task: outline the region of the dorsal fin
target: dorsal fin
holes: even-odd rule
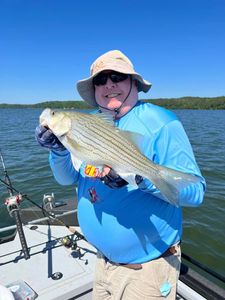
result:
[[[98,113],[97,112],[96,117],[102,120],[109,125],[113,126],[114,127],[115,127],[113,115],[103,112],[105,113]]]
[[[118,131],[122,136],[130,141],[138,147],[138,149],[140,149],[144,136],[139,133],[128,131],[122,130],[115,126],[113,117],[111,114],[107,113],[103,112],[105,113],[98,113],[96,116],[101,119],[106,123],[109,125],[114,127],[114,129]]]
[[[120,130],[120,134],[125,138],[130,141],[135,145],[139,148],[137,149],[141,149],[141,146],[143,142],[144,136],[139,133],[128,131],[126,131]]]

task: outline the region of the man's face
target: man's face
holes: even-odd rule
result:
[[[137,90],[135,82],[131,78],[130,76],[112,71],[103,71],[95,77],[100,76],[96,82],[98,84],[95,84],[95,80],[93,81],[95,89],[95,96],[97,104],[110,110],[115,110],[113,109],[119,108],[126,98],[124,105],[131,105],[131,98],[133,106],[133,99],[137,100]],[[130,96],[126,99],[129,93],[130,91]],[[132,84],[132,89],[130,88]]]

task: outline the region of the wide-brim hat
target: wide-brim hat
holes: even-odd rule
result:
[[[89,104],[94,107],[98,106],[96,102],[95,95],[95,89],[93,83],[93,78],[101,72],[107,70],[111,70],[130,75],[137,81],[138,92],[142,91],[146,93],[151,87],[151,83],[142,78],[142,76],[135,71],[132,63],[121,51],[117,50],[113,50],[104,54],[95,60],[90,69],[90,77],[77,82],[77,89],[81,97]]]

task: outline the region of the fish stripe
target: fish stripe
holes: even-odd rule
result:
[[[93,127],[94,123],[91,128],[91,135],[89,131],[85,133],[85,126],[81,125],[82,126],[76,126],[75,130],[81,137],[86,138],[83,142],[89,148],[95,147],[96,153],[98,154],[103,152],[102,147],[106,153],[108,158],[109,154],[114,154],[114,156],[110,155],[111,159],[118,163],[118,158],[121,157],[123,158],[123,165],[125,161],[129,167],[132,160],[132,167],[137,169],[137,162],[139,166],[138,167],[141,172],[146,174],[147,170],[146,170],[148,166],[146,166],[149,162],[145,156],[139,154],[138,149],[130,143],[129,144],[132,149],[127,148],[127,141],[124,142],[120,135],[119,136],[115,129],[112,133],[111,128],[106,128],[109,126],[101,127],[94,126]],[[79,127],[83,126],[80,129],[83,131],[79,131]],[[100,144],[96,143],[100,140]],[[134,151],[136,155],[134,158]],[[89,127],[87,130],[90,131]],[[144,162],[142,161],[144,157]],[[79,141],[82,143],[82,140]],[[104,144],[104,149],[103,147]],[[125,159],[126,156],[126,161]]]

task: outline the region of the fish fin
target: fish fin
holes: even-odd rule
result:
[[[155,177],[150,179],[153,184],[159,189],[162,195],[166,198],[167,202],[168,202],[176,206],[179,206],[179,200],[180,192],[185,188],[192,184],[196,184],[200,182],[201,182],[201,177],[179,171],[162,166],[158,165],[157,166],[158,171]]]
[[[72,163],[74,167],[78,172],[80,168],[83,162],[84,161],[82,161],[77,158],[72,154],[71,153],[71,157]]]
[[[109,125],[113,127],[115,127],[113,116],[114,115],[112,115],[108,113],[104,112],[105,113],[99,113],[95,115],[96,117]]]
[[[175,187],[169,183],[165,179],[160,176],[158,177],[160,178],[155,178],[152,182],[160,192],[163,197],[163,200],[177,207],[179,206],[179,190]]]
[[[143,145],[144,136],[139,133],[136,132],[126,131],[121,130],[120,133],[122,136],[134,144],[140,151],[141,148],[142,143]]]
[[[135,132],[127,131],[120,129],[116,127],[115,126],[113,116],[110,114],[105,112],[103,113],[98,113],[96,116],[105,122],[109,125],[115,128],[114,129],[114,130],[119,131],[122,136],[130,141],[138,147],[139,150],[141,146],[142,145],[144,136],[139,133]]]
[[[130,184],[134,186],[137,186],[137,184],[135,180],[135,174],[131,173],[127,173],[119,172],[118,175]]]

